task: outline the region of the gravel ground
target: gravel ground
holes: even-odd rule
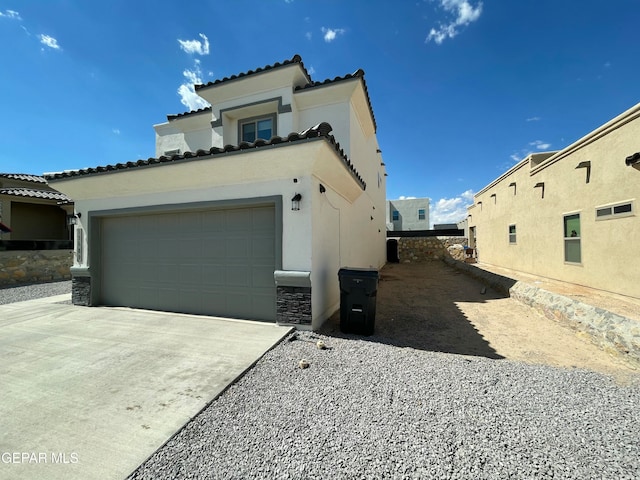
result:
[[[6,304],[30,300],[69,293],[71,293],[71,281],[63,281],[59,282],[55,282],[12,287],[0,288],[0,304]]]
[[[522,478],[565,479],[637,479],[640,471],[640,380],[635,378],[625,385],[617,384],[611,377],[579,369],[569,370],[510,361],[427,351],[390,345],[382,337],[330,336],[299,332],[267,353],[249,372],[198,415],[129,477],[133,479],[245,479],[252,478],[305,479],[314,478],[361,479],[377,478],[491,479]],[[297,366],[301,359],[309,360],[310,368],[302,369]],[[328,349],[317,349],[315,341],[323,339]]]

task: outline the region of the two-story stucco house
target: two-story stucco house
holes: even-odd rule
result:
[[[74,198],[77,213],[75,262],[73,269],[73,302],[86,305],[114,305],[269,321],[315,329],[340,307],[338,272],[342,266],[379,268],[385,263],[385,172],[376,135],[376,124],[363,70],[322,82],[313,81],[298,54],[291,59],[194,87],[212,107],[167,117],[167,122],[156,125],[156,158],[99,167],[48,174],[47,179],[57,189]]]
[[[640,298],[640,262],[634,246],[640,235],[640,218],[638,214],[638,197],[640,193],[640,152],[640,103],[558,152],[531,154],[476,194],[474,205],[467,210],[470,240],[477,250],[481,262],[634,297]]]
[[[429,230],[429,212],[430,198],[405,198],[386,201],[386,220],[387,230],[396,231],[425,230]]]

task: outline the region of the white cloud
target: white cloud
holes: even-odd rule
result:
[[[19,12],[12,10],[7,9],[4,12],[0,11],[0,17],[9,18],[11,19],[22,20],[19,14]]]
[[[305,37],[310,41],[312,38],[312,32],[309,31],[305,33]]]
[[[322,31],[324,35],[324,38],[325,42],[329,43],[336,39],[337,35],[343,35],[346,31],[345,29],[337,28],[339,29],[334,29],[322,27]]]
[[[112,128],[112,133],[114,133],[116,135],[120,135],[121,133],[121,132],[118,128],[114,128],[113,130]]]
[[[540,121],[541,119],[541,117],[535,116],[534,117],[530,117],[526,119],[527,122]]]
[[[548,150],[551,146],[551,144],[540,140],[539,140],[534,141],[529,143],[530,146],[534,146],[537,150]]]
[[[453,198],[442,198],[436,202],[431,204],[430,215],[430,224],[455,223],[464,220],[467,216],[467,206],[473,204],[473,198],[474,192],[471,190],[467,190],[458,196]]]
[[[432,40],[437,44],[442,44],[445,39],[450,38],[454,38],[459,32],[460,27],[464,27],[475,21],[477,21],[482,12],[482,2],[478,2],[475,8],[470,2],[470,0],[437,0],[441,8],[450,14],[456,15],[448,24],[441,24],[438,29],[432,28],[424,43],[427,43]]]
[[[41,43],[49,48],[58,50],[60,47],[56,39],[50,36],[43,34],[41,34],[37,36],[39,38]]]
[[[200,33],[199,35],[203,41],[197,40],[198,39],[190,40],[184,40],[178,39],[179,44],[181,49],[189,54],[209,55],[209,43],[208,39],[205,34]]]
[[[314,75],[316,72],[313,66],[311,64],[307,69],[309,75]]]
[[[418,198],[417,197],[413,196],[399,196],[399,200],[414,199]]]
[[[177,92],[180,97],[181,103],[191,110],[196,110],[200,108],[208,107],[210,105],[204,99],[195,93],[194,84],[202,84],[203,82],[201,77],[202,73],[198,62],[196,62],[193,69],[184,69],[183,74],[185,80],[178,89]]]

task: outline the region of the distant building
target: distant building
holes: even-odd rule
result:
[[[429,230],[429,198],[412,198],[408,199],[387,200],[386,205],[387,206],[386,217],[387,230],[395,231],[404,230]]]

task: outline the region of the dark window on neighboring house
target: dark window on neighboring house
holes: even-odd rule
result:
[[[424,209],[418,209],[418,220],[425,220],[426,218],[426,210]]]
[[[509,243],[511,244],[515,244],[516,242],[516,225],[509,225]]]
[[[629,216],[633,214],[633,202],[627,202],[623,203],[601,207],[596,207],[596,219],[604,219],[614,217],[625,216]]]
[[[399,219],[399,212],[396,210],[395,209],[392,213],[392,220],[394,221],[398,221]]]
[[[581,263],[581,237],[580,218],[580,214],[564,215],[564,236],[565,258],[565,262],[577,263]]]
[[[258,139],[270,140],[275,133],[274,130],[274,121],[273,117],[268,117],[264,118],[259,118],[242,121],[240,123],[240,133],[241,141],[248,142],[254,142]]]

